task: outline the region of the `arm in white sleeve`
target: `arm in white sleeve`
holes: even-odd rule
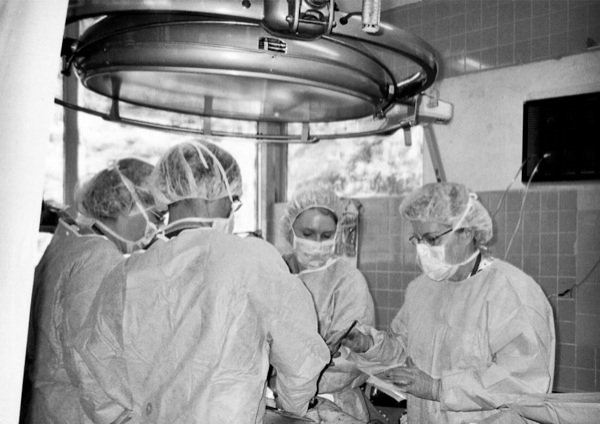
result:
[[[403,365],[407,359],[406,348],[407,333],[404,308],[402,308],[391,323],[389,328],[384,331],[378,330],[370,326],[361,325],[357,326],[358,330],[369,336],[373,339],[373,344],[369,350],[363,353],[349,353],[349,359],[357,364],[358,368],[369,375],[373,375],[392,367]]]
[[[329,350],[318,332],[318,322],[312,297],[300,279],[291,275],[278,253],[273,248],[273,255],[266,253],[266,260],[260,261],[259,267],[260,283],[254,292],[255,300],[265,313],[264,318],[270,338],[270,362],[276,370],[276,388],[278,396],[278,403],[287,411],[301,415],[306,413],[309,402],[316,393],[318,379],[323,369],[330,360]]]
[[[374,325],[374,304],[365,279],[360,270],[355,269],[342,277],[331,303],[332,305],[330,333],[345,330],[355,320],[364,325],[370,326]],[[355,363],[347,359],[349,351],[342,347],[340,357],[335,359],[335,365],[326,369],[319,382],[319,391],[323,393],[330,393],[341,390],[347,387],[358,387],[366,380],[366,376],[359,371]],[[327,339],[331,334],[328,334],[323,338]]]
[[[122,261],[123,257],[114,246],[102,243],[98,243],[88,256],[83,257],[81,262],[74,267],[65,289],[63,321],[62,343],[64,348],[66,370],[73,385],[87,390],[86,398],[93,399],[94,405],[105,405],[110,401],[105,392],[90,382],[94,380],[77,349],[77,341],[85,332],[84,323],[103,278],[113,269],[115,265]],[[97,421],[103,421],[98,416]],[[111,422],[109,417],[106,422]]]
[[[132,398],[128,383],[127,372],[123,355],[122,323],[125,292],[124,285],[123,264],[121,263],[107,275],[98,291],[80,335],[75,342],[77,371],[79,377],[81,381],[81,402],[85,412],[95,423],[104,424],[118,422],[132,410]]]
[[[521,395],[528,393],[546,393],[551,390],[553,374],[554,348],[554,332],[551,311],[540,311],[527,305],[521,305],[516,310],[508,311],[501,308],[489,307],[489,341],[492,357],[488,367],[477,369],[458,369],[445,371],[441,378],[440,400],[442,409],[457,411],[470,411],[495,408],[503,404],[513,401]],[[504,313],[506,318],[494,318]],[[501,326],[496,326],[494,322],[499,322]]]

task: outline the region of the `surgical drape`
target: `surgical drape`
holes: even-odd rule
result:
[[[101,288],[86,325],[87,329],[80,342],[81,353],[91,374],[97,377],[95,384],[112,387],[112,403],[125,413],[131,410],[132,423],[261,423],[265,406],[264,394],[269,363],[277,370],[280,404],[288,411],[303,415],[316,391],[317,378],[329,359],[329,351],[317,331],[317,319],[310,295],[300,280],[290,274],[277,251],[261,238],[242,238],[208,229],[184,230],[170,241],[158,241],[144,253],[134,255],[108,275]],[[91,383],[83,391],[95,390]],[[94,405],[100,413],[105,405]]]
[[[555,331],[551,307],[538,284],[531,278],[515,267],[500,260],[496,260],[474,276],[459,282],[446,281],[436,282],[422,275],[408,285],[404,304],[387,332],[370,329],[376,344],[364,354],[351,356],[365,369],[373,369],[382,364],[400,364],[410,355],[418,368],[441,381],[440,403],[408,396],[408,418],[411,423],[452,423],[475,422],[495,413],[494,409],[526,393],[549,393],[552,387],[555,352]]]
[[[96,292],[103,278],[123,257],[114,244],[101,235],[80,235],[77,228],[70,226],[61,220],[51,241],[37,267],[35,274],[32,307],[32,326],[28,349],[33,358],[32,382],[33,386],[32,399],[29,408],[27,422],[38,424],[89,423],[80,405],[78,388],[79,384],[76,361],[73,355],[73,346]],[[100,393],[98,401],[103,397]]]
[[[326,266],[315,270],[305,270],[298,274],[312,295],[316,308],[319,321],[319,331],[324,339],[336,332],[348,328],[354,320],[367,325],[374,325],[374,304],[365,279],[361,272],[354,266],[343,258],[336,258]],[[347,351],[343,347],[341,357],[335,359],[335,366],[327,368],[319,382],[319,394],[331,394],[335,403],[346,413],[364,421],[369,417],[362,392],[359,386],[366,381],[366,375],[359,371],[354,364],[346,360]]]

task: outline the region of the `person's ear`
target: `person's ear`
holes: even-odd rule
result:
[[[463,228],[459,233],[461,241],[466,244],[471,243],[472,243],[474,239],[475,233],[472,229],[468,228]]]

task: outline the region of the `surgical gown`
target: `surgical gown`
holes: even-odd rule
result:
[[[337,258],[328,262],[326,266],[313,270],[304,270],[298,274],[312,295],[316,308],[319,321],[319,331],[322,337],[326,339],[335,332],[348,328],[354,320],[370,326],[374,325],[374,304],[365,279],[361,272],[344,258]],[[354,364],[346,360],[347,350],[341,349],[342,356],[335,359],[335,366],[327,368],[319,382],[319,394],[330,394],[333,398],[334,403],[340,407],[345,413],[364,421],[368,420],[368,413],[363,394],[359,386],[365,382],[367,376],[358,370]],[[295,262],[293,255],[284,257],[293,271]]]
[[[76,360],[73,355],[73,345],[102,279],[115,265],[124,259],[115,245],[103,236],[93,234],[81,235],[78,229],[61,220],[49,245],[35,271],[28,355],[32,356],[33,364],[31,375],[33,389],[26,422],[34,424],[90,423],[80,404]],[[96,400],[101,401],[102,396],[98,396]]]
[[[310,295],[300,280],[290,274],[277,251],[262,239],[237,237],[209,229],[187,229],[168,241],[157,240],[144,254],[134,255],[108,275],[100,289],[80,341],[80,349],[91,375],[95,376],[97,384],[109,390],[113,403],[92,405],[99,423],[131,416],[129,423],[224,423],[246,424],[262,423],[265,409],[266,380],[270,362],[277,371],[280,404],[285,410],[302,415],[307,411],[308,403],[315,394],[317,379],[330,358],[329,350],[317,332],[317,319]],[[93,381],[87,381],[84,391],[94,390]]]
[[[380,364],[400,364],[410,355],[418,368],[435,378],[441,379],[440,402],[435,402],[408,395],[408,421],[417,424],[469,423],[476,422],[497,412],[495,408],[515,400],[522,394],[549,393],[552,387],[555,353],[555,331],[551,307],[538,284],[531,278],[510,264],[496,259],[488,266],[473,276],[459,282],[446,281],[436,282],[423,275],[414,280],[407,288],[405,303],[386,333],[370,329],[375,345],[363,355],[351,354],[363,370],[374,369]]]

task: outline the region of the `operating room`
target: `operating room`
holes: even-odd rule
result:
[[[351,224],[338,230],[336,252],[361,272],[373,302],[373,331],[385,332],[405,303],[408,285],[423,273],[411,236],[417,235],[403,211],[408,194],[427,184],[456,183],[465,186],[489,214],[494,232],[484,248],[488,254],[522,271],[536,283],[551,309],[555,337],[550,394],[590,394],[590,410],[598,411],[600,387],[600,146],[591,123],[600,111],[600,1],[582,0],[327,0],[202,1],[99,1],[22,2],[7,0],[0,16],[1,75],[0,126],[2,135],[0,224],[5,237],[1,245],[0,326],[3,339],[0,399],[0,423],[23,423],[22,393],[34,274],[57,225],[40,222],[41,201],[77,218],[76,191],[81,182],[126,157],[137,157],[155,166],[170,149],[204,140],[230,153],[240,167],[240,191],[230,180],[223,195],[236,204],[234,234],[241,238],[263,239],[283,257],[293,252],[297,243],[280,231],[297,189],[306,183],[331,185],[342,203]],[[406,404],[375,396],[378,390],[366,383],[374,407],[390,420],[356,422],[399,423]],[[277,21],[280,5],[317,10],[291,32],[291,19]],[[365,4],[378,4],[380,15],[367,33],[364,25]],[[177,48],[151,47],[154,37],[181,38]],[[131,73],[107,65],[111,60],[140,61]],[[214,47],[195,55],[194,42],[203,36]],[[219,153],[196,147],[200,160],[217,161]],[[93,27],[104,14],[115,20],[109,25]],[[188,19],[197,19],[198,27],[185,32]],[[170,59],[178,69],[161,75]],[[194,76],[194,65],[211,71]],[[261,35],[258,50],[247,46]],[[300,107],[302,101],[313,102],[313,110]],[[316,31],[310,20],[325,19]],[[390,80],[402,83],[381,89]],[[137,24],[140,33],[126,33]],[[140,36],[140,49],[131,48]],[[295,54],[284,58],[286,48]]]

